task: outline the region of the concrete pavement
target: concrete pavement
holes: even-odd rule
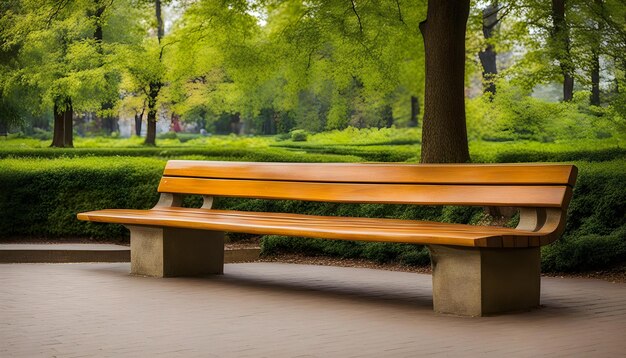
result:
[[[542,308],[529,312],[491,317],[464,318],[438,315],[432,312],[432,288],[430,275],[365,269],[272,263],[226,264],[224,276],[160,279],[128,276],[129,263],[100,263],[92,264],[0,264],[0,357],[296,357],[410,357],[433,356],[456,357],[622,357],[626,355],[626,285],[588,279],[542,278]]]

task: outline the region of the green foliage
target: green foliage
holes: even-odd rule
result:
[[[369,146],[378,145],[384,145],[415,144],[420,143],[421,133],[421,129],[417,128],[363,128],[349,127],[343,130],[335,130],[313,134],[309,139],[309,143],[320,145],[365,145]]]
[[[571,236],[557,242],[542,249],[542,270],[545,272],[570,272],[609,268],[617,264],[622,264],[626,255],[626,225],[606,235],[595,234],[577,235]]]
[[[290,139],[294,142],[303,142],[307,141],[309,135],[307,131],[300,129],[299,130],[295,130],[290,133]]]
[[[565,236],[553,244],[543,248],[542,268],[546,271],[564,272],[606,268],[619,263],[623,263],[626,256],[626,191],[624,187],[626,182],[626,160],[617,160],[612,162],[602,163],[583,163],[579,165],[580,174],[574,192],[574,197],[569,209],[569,213]]]
[[[223,160],[281,162],[348,162],[361,161],[360,157],[348,155],[318,154],[274,149],[258,149],[200,148],[196,147],[184,148],[167,148],[146,147],[142,148],[83,148],[67,149],[63,148],[55,149],[29,149],[13,148],[0,151],[0,158],[15,158],[19,157],[40,158],[52,158],[101,157],[117,157],[121,156],[132,157],[154,157],[172,159],[179,158],[203,160]]]
[[[551,142],[567,140],[602,138],[625,138],[626,117],[620,114],[618,110],[612,106],[604,107],[588,106],[588,92],[578,92],[572,102],[549,102],[531,97],[517,88],[507,86],[503,83],[499,83],[498,92],[495,96],[483,96],[467,101],[467,117],[468,135],[471,140],[502,141],[512,141],[527,140],[539,142]]]
[[[626,148],[623,147],[620,141],[613,139],[605,139],[601,140],[594,140],[560,141],[556,143],[540,143],[528,141],[494,142],[474,142],[470,144],[470,150],[474,162],[500,163],[533,162],[563,162],[580,161],[599,162],[612,160],[626,157]]]
[[[127,235],[124,229],[117,225],[100,225],[92,223],[80,222],[76,219],[76,213],[90,210],[110,208],[132,208],[145,209],[155,204],[158,197],[155,189],[160,178],[165,162],[161,160],[144,158],[124,158],[120,157],[107,160],[101,158],[51,159],[33,159],[26,161],[19,159],[6,159],[0,161],[0,181],[3,187],[0,197],[0,210],[3,214],[0,220],[0,230],[3,236],[87,237],[120,239]]]

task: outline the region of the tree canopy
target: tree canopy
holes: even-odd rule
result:
[[[168,116],[210,132],[272,134],[302,129],[312,132],[353,127],[422,126],[427,154],[429,141],[468,148],[463,141],[465,130],[464,98],[478,85],[486,98],[514,93],[542,96],[541,89],[556,83],[563,88],[558,99],[571,102],[576,92],[587,94],[591,105],[608,108],[623,120],[626,116],[625,74],[626,70],[626,6],[623,0],[483,1],[459,0],[445,6],[432,1],[288,0],[200,0],[196,1],[120,0],[7,0],[0,4],[0,133],[10,128],[55,127],[54,146],[70,146],[75,124],[91,121],[114,132],[115,124],[104,125],[120,116],[134,115],[137,135],[142,134],[142,119],[148,122],[146,143],[155,145],[156,121]],[[438,147],[435,160],[466,161],[468,156],[441,157],[442,148]],[[469,6],[468,19],[453,15]]]

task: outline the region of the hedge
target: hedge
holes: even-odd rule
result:
[[[239,144],[228,143],[226,139],[223,145],[215,144],[200,146],[126,147],[113,147],[45,148],[10,146],[0,147],[0,158],[48,158],[98,156],[156,157],[165,159],[182,158],[221,160],[283,162],[356,162],[360,161],[381,162],[418,162],[420,154],[420,145],[401,144],[385,145],[358,143],[333,145],[303,142],[276,142],[267,147],[246,147]],[[557,143],[515,142],[508,143],[474,142],[469,146],[473,162],[481,163],[494,162],[508,163],[527,162],[560,162],[577,161],[600,162],[610,161],[619,158],[626,159],[626,148],[619,147],[612,141],[585,141]]]
[[[158,198],[156,190],[166,160],[157,158],[112,157],[81,157],[48,159],[0,159],[0,237],[89,237],[97,240],[126,239],[127,233],[122,226],[80,222],[74,217],[78,212],[108,208],[129,208],[146,209],[154,205]],[[569,271],[604,268],[623,261],[626,255],[626,159],[599,163],[578,163],[580,170],[579,178],[570,207],[567,226],[563,238],[543,249],[543,268],[547,271]],[[481,208],[461,207],[437,207],[405,205],[345,204],[247,199],[217,198],[215,207],[243,210],[305,213],[323,215],[402,218],[464,223],[475,223],[485,219]],[[301,252],[309,254],[373,259],[380,262],[399,262],[407,264],[426,264],[428,255],[421,246],[307,239],[270,236],[264,239],[262,245],[264,255],[282,252]],[[190,206],[199,205],[199,199],[191,197],[184,204]]]
[[[297,162],[357,162],[363,159],[355,155],[345,154],[339,155],[308,153],[301,151],[278,148],[234,148],[210,146],[211,147],[144,147],[112,148],[9,148],[0,148],[0,159],[5,158],[67,158],[90,157],[111,157],[115,156],[134,157],[154,157],[171,159],[172,158],[193,157],[199,159],[234,161]]]

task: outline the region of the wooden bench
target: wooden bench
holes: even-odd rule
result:
[[[158,189],[162,196],[156,206],[149,210],[111,209],[77,214],[80,220],[123,224],[131,231],[131,270],[133,274],[162,277],[169,276],[223,273],[224,232],[285,235],[330,239],[406,243],[427,245],[432,257],[434,309],[439,312],[467,315],[480,315],[533,308],[539,306],[540,284],[540,247],[556,240],[564,229],[566,214],[577,172],[576,166],[531,164],[515,165],[456,165],[261,163],[194,161],[168,161]],[[326,202],[519,207],[520,211],[520,224],[514,228],[378,218],[362,218],[222,210],[212,209],[213,196],[300,200]],[[205,201],[201,208],[182,208],[181,203],[184,195],[202,195]]]

